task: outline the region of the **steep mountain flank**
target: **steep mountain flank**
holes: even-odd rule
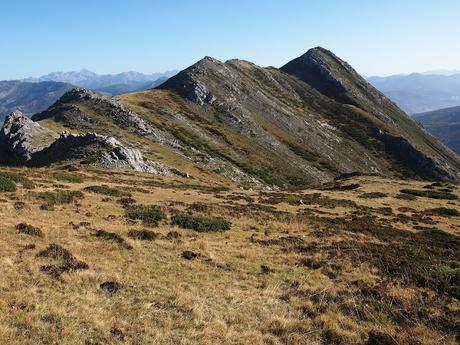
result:
[[[281,69],[310,85],[325,95],[343,104],[347,104],[360,109],[366,113],[362,114],[379,130],[374,130],[378,138],[382,131],[386,134],[379,139],[384,140],[387,150],[403,146],[415,150],[409,157],[422,156],[433,161],[433,165],[454,175],[460,169],[458,158],[454,153],[441,144],[416,123],[383,94],[372,86],[363,78],[348,64],[326,49],[318,47],[311,49],[305,54],[284,65]],[[413,170],[421,168],[419,159],[405,159],[409,168]],[[396,156],[401,153],[398,151],[390,151]]]
[[[114,138],[128,147],[135,149],[153,165],[161,166],[160,170],[205,181],[217,181],[236,184],[241,187],[299,187],[332,180],[337,175],[354,172],[392,176],[441,180],[458,178],[460,169],[458,158],[411,120],[390,101],[358,75],[349,65],[322,48],[316,48],[282,68],[263,68],[244,60],[231,60],[223,62],[207,57],[177,74],[155,89],[123,95],[113,98],[102,96],[84,89],[75,89],[65,94],[47,110],[34,116],[33,120],[55,132],[69,131],[76,135],[95,133]]]

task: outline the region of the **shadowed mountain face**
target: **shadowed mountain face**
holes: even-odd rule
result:
[[[424,126],[430,133],[441,141],[458,154],[460,154],[460,106],[458,107],[452,107],[414,115],[415,120]]]
[[[29,115],[42,111],[46,109],[65,93],[74,87],[70,84],[58,82],[45,82],[33,83],[17,81],[0,81],[0,122],[2,122],[6,115],[16,110],[19,110]]]
[[[262,187],[267,186],[294,187],[332,180],[337,175],[354,172],[432,179],[458,179],[460,164],[457,157],[427,133],[383,95],[363,79],[347,64],[324,48],[315,48],[280,69],[263,68],[246,61],[230,60],[224,63],[209,57],[203,59],[169,79],[157,89],[123,95],[115,98],[103,97],[82,89],[69,92],[45,112],[36,115],[33,119],[42,125],[55,130],[64,129],[77,132],[95,132],[114,137],[125,145],[139,150],[147,160],[160,162],[169,172],[203,180],[223,181],[245,187]]]

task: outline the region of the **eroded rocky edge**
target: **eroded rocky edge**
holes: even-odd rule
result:
[[[167,175],[172,175],[171,169],[159,163],[146,161],[140,151],[126,146],[116,139],[94,133],[88,133],[77,135],[66,132],[59,134],[48,129],[35,122],[19,111],[15,111],[6,118],[0,133],[0,163],[10,165],[45,166],[59,161],[81,159],[89,161],[90,157],[94,162],[108,168],[121,169],[131,169],[136,171]]]

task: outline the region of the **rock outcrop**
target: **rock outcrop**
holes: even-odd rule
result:
[[[20,165],[30,161],[33,155],[47,147],[56,139],[57,134],[49,130],[34,122],[20,111],[14,111],[6,117],[4,124],[0,132],[0,162],[5,164]]]
[[[46,119],[52,119],[64,123],[71,128],[80,129],[87,131],[92,130],[99,131],[99,129],[107,126],[106,122],[110,122],[119,127],[130,132],[138,134],[159,142],[168,142],[170,141],[161,130],[150,125],[127,107],[113,99],[109,97],[100,95],[92,91],[82,88],[74,88],[65,94],[50,107],[46,110],[33,116],[33,121],[40,121]],[[87,113],[91,112],[104,115],[96,119]],[[82,104],[86,107],[87,111],[82,111],[76,104]]]
[[[19,111],[15,111],[7,117],[0,132],[0,162],[4,164],[15,165],[44,166],[61,161],[70,160],[82,160],[88,162],[94,161],[105,167],[116,169],[130,169],[141,172],[169,174],[169,169],[158,163],[148,164],[139,150],[127,147],[114,138],[92,133],[87,133],[79,135],[72,134],[66,131],[59,135],[35,122]]]

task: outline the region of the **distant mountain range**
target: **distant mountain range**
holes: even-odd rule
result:
[[[62,82],[89,89],[99,92],[112,95],[122,94],[128,92],[132,92],[157,86],[173,75],[178,71],[173,70],[160,73],[146,74],[138,72],[132,71],[115,74],[105,74],[101,75],[85,69],[78,72],[74,71],[70,72],[53,72],[37,78],[27,78],[21,81],[30,82],[40,82],[47,81]]]
[[[433,74],[423,74],[415,73],[407,75],[394,75],[386,77],[367,77],[369,82],[397,104],[401,109],[410,114],[425,112],[460,105],[460,74],[450,74],[446,72],[452,73],[455,71],[444,71],[443,73],[449,75]]]
[[[416,114],[413,117],[421,124],[432,134],[458,154],[460,155],[460,106],[441,109],[435,111]]]
[[[100,75],[87,70],[82,70],[78,72],[54,72],[38,78],[27,78],[22,80],[0,81],[0,122],[8,114],[15,110],[19,110],[28,115],[43,111],[49,107],[65,93],[75,87],[83,87],[105,95],[118,95],[153,88],[161,84],[177,72],[175,71],[168,71],[161,73],[145,74],[137,72],[127,72],[110,75]]]
[[[105,87],[110,85],[152,82],[160,78],[169,77],[177,73],[175,70],[158,73],[148,74],[132,71],[115,74],[98,74],[83,68],[81,71],[63,72],[53,72],[37,78],[28,78],[21,80],[28,82],[35,82],[50,81],[63,82],[94,90]]]

